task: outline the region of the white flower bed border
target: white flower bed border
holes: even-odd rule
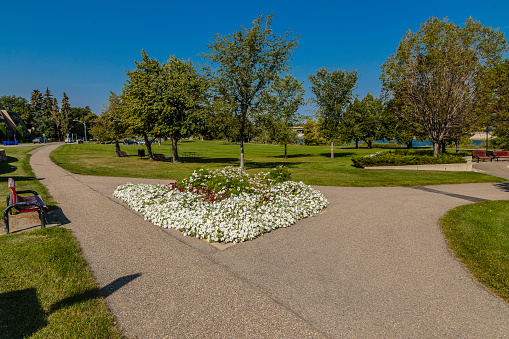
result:
[[[244,193],[233,195],[226,199],[209,203],[196,194],[186,191],[182,192],[164,185],[152,185],[142,184],[136,185],[129,183],[120,186],[114,191],[114,196],[122,200],[132,209],[140,213],[147,220],[158,226],[180,230],[184,234],[211,241],[236,243],[252,239],[273,229],[290,226],[300,219],[313,216],[328,206],[328,202],[320,192],[301,182],[287,182],[270,185],[264,192]]]

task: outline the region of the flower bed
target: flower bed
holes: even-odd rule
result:
[[[288,176],[287,170],[281,168],[275,169],[269,173],[262,173],[252,176],[238,169],[228,167],[212,172],[204,169],[196,170],[186,179],[172,185],[149,185],[145,184],[135,185],[129,183],[118,187],[114,192],[114,196],[121,199],[132,209],[143,215],[145,219],[161,227],[178,229],[185,235],[217,242],[240,242],[252,239],[273,229],[290,226],[300,219],[315,215],[327,206],[328,202],[321,193],[300,182],[284,181]]]
[[[354,166],[360,168],[376,166],[388,166],[411,165],[443,164],[458,163],[465,163],[466,161],[462,156],[458,155],[444,154],[440,154],[436,157],[433,158],[432,151],[419,151],[397,150],[393,152],[382,151],[369,155],[361,157],[351,157]]]

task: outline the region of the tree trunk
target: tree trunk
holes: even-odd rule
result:
[[[147,150],[148,156],[148,160],[150,161],[154,161],[153,155],[152,153],[151,142],[149,141],[147,136],[144,136],[144,139]]]
[[[440,143],[435,141],[433,141],[433,156],[436,157],[437,157],[440,149]]]
[[[457,155],[459,152],[459,141],[460,141],[458,137],[455,141],[456,153]]]
[[[334,142],[332,139],[331,144],[331,159],[334,159]]]
[[[240,138],[240,166],[241,170],[244,170],[244,142],[243,138]]]
[[[446,152],[446,144],[445,140],[441,142],[441,153],[445,154]]]
[[[413,142],[411,139],[411,141],[406,143],[406,145],[407,149],[411,149],[412,148],[412,144]]]
[[[173,155],[172,159],[172,163],[178,163],[180,162],[179,159],[177,147],[178,139],[176,138],[172,138],[172,155]]]
[[[368,149],[370,149],[372,148],[372,143],[373,141],[372,140],[368,140],[367,143],[368,147],[367,145]]]
[[[287,150],[287,144],[284,145],[285,151],[284,158],[287,159],[288,159]]]
[[[121,157],[121,153],[120,155],[121,150],[120,148],[119,141],[117,140],[115,140],[115,151],[116,157]]]
[[[354,139],[355,141],[355,149],[358,149],[359,147],[359,140],[358,139]]]

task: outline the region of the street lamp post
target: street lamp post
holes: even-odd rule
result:
[[[83,123],[84,127],[84,133],[85,141],[87,141],[87,136],[86,127],[86,123],[85,121],[73,120],[74,122],[78,122]]]

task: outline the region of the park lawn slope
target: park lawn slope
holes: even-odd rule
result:
[[[405,171],[379,170],[375,172],[353,167],[351,157],[372,154],[381,149],[365,149],[335,148],[335,159],[330,159],[330,146],[320,146],[288,145],[288,159],[283,158],[284,150],[283,146],[245,143],[246,169],[249,173],[266,171],[279,165],[287,166],[292,172],[292,180],[301,181],[309,185],[340,186],[420,186],[445,184],[500,182],[507,180],[474,172]],[[61,146],[52,152],[51,157],[54,163],[73,173],[88,175],[182,180],[195,169],[204,167],[212,170],[229,166],[239,166],[239,146],[232,143],[226,144],[220,141],[196,141],[179,142],[179,154],[182,155],[186,152],[195,152],[199,156],[180,159],[183,163],[173,164],[170,159],[166,161],[150,161],[136,157],[137,149],[145,149],[145,146],[122,146],[122,150],[134,156],[118,158],[115,157],[114,145],[90,144],[75,144]],[[171,157],[171,144],[165,142],[161,145],[153,144],[153,153],[163,153],[166,157]]]
[[[509,201],[485,201],[461,206],[451,209],[439,222],[450,247],[456,255],[466,266],[470,270],[477,280],[489,288],[498,296],[509,302]]]

